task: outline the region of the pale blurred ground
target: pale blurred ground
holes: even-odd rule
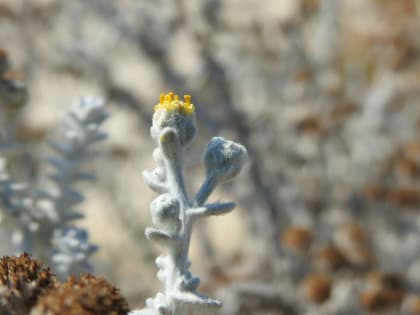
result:
[[[403,249],[398,245],[409,237],[420,241],[420,80],[420,2],[412,0],[224,0],[188,0],[168,1],[126,0],[0,0],[0,46],[8,50],[13,65],[21,74],[29,89],[29,101],[17,117],[17,136],[28,148],[15,154],[16,164],[9,161],[19,179],[37,182],[45,170],[41,160],[50,152],[44,143],[59,129],[63,112],[79,95],[105,96],[110,117],[104,127],[110,138],[98,147],[100,154],[85,167],[97,175],[97,182],[80,185],[87,199],[82,207],[87,219],[79,224],[89,230],[92,242],[101,246],[93,261],[97,273],[103,275],[120,287],[133,305],[141,305],[144,297],[159,290],[153,260],[160,250],[145,240],[143,230],[150,222],[149,203],[155,196],[142,181],[141,170],[155,167],[151,158],[153,145],[148,132],[153,108],[161,92],[173,91],[180,94],[191,94],[197,109],[198,136],[186,161],[186,175],[191,192],[203,181],[203,169],[200,160],[205,143],[215,134],[245,143],[250,152],[250,162],[238,179],[218,190],[212,198],[239,202],[235,212],[224,217],[213,218],[202,224],[193,238],[191,256],[193,272],[200,276],[210,292],[239,280],[287,282],[296,290],[305,276],[318,270],[310,262],[317,249],[332,242],[339,227],[349,222],[360,224],[367,231],[371,251],[376,258],[373,268],[404,272],[420,258],[412,247]],[[285,256],[281,236],[288,227],[296,225],[311,229],[315,237],[309,256],[286,259],[289,264],[303,267],[291,275],[295,267],[276,266],[275,260]],[[371,187],[391,190],[385,201],[365,197]],[[414,202],[403,202],[397,193],[409,189]],[[214,266],[237,272],[240,276],[224,275]],[[260,314],[284,314],[275,308]],[[394,256],[404,257],[404,262],[388,260]],[[316,314],[329,311],[321,309],[311,309]],[[385,234],[390,239],[382,245]],[[281,278],[286,271],[291,278]]]

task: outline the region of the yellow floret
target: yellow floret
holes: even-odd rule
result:
[[[172,91],[167,94],[160,94],[159,100],[159,104],[157,104],[154,108],[155,111],[159,110],[164,109],[170,112],[176,111],[183,115],[188,116],[193,115],[195,111],[195,107],[191,102],[191,95],[184,95],[184,101],[180,100],[178,95],[175,95]]]

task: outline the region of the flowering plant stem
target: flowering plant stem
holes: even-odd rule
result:
[[[147,309],[130,312],[130,315],[187,315],[191,313],[192,306],[201,307],[216,307],[221,306],[221,302],[201,295],[196,291],[200,282],[199,278],[193,277],[189,271],[190,263],[188,259],[190,241],[194,222],[199,218],[212,215],[218,215],[230,212],[236,205],[232,202],[222,203],[204,204],[216,185],[232,178],[238,174],[244,163],[247,155],[246,149],[242,145],[217,137],[212,139],[206,149],[204,157],[207,174],[205,181],[193,200],[189,199],[185,186],[183,171],[183,153],[195,134],[194,106],[190,102],[190,96],[184,96],[184,101],[180,101],[177,95],[170,93],[166,95],[161,95],[160,102],[155,108],[151,130],[151,134],[157,145],[153,155],[158,167],[152,172],[145,171],[143,175],[150,188],[160,194],[151,204],[152,221],[155,227],[146,228],[146,237],[164,247],[167,253],[160,256],[155,260],[159,270],[157,276],[163,283],[165,287],[164,293],[158,293],[155,298],[150,298],[146,301]]]

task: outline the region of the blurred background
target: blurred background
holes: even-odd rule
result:
[[[74,100],[85,94],[105,97],[110,115],[104,126],[109,138],[97,147],[98,155],[85,167],[97,175],[97,182],[78,185],[87,198],[81,207],[87,218],[79,224],[89,230],[91,241],[101,248],[92,258],[96,274],[104,276],[120,288],[133,307],[142,307],[144,299],[159,290],[154,260],[161,251],[145,239],[144,229],[150,222],[149,203],[155,196],[142,181],[141,171],[155,168],[151,155],[154,146],[148,132],[154,107],[161,92],[190,93],[197,110],[197,137],[187,156],[185,172],[190,192],[195,191],[205,176],[201,158],[204,146],[212,136],[219,135],[243,143],[249,151],[250,161],[237,180],[225,185],[212,196],[213,200],[237,201],[238,207],[231,215],[201,221],[194,234],[191,252],[192,272],[202,278],[202,292],[222,298],[225,306],[217,313],[222,315],[245,314],[277,315],[284,314],[420,314],[420,1],[416,0],[118,0],[0,0],[0,55],[7,52],[13,72],[3,76],[2,80],[23,81],[27,89],[5,91],[25,99],[24,106],[2,117],[2,129],[8,131],[20,145],[1,153],[7,158],[11,173],[19,182],[38,183],[45,174],[45,157],[51,152],[47,144],[59,129],[63,113]],[[10,247],[2,240],[0,255],[10,254]]]

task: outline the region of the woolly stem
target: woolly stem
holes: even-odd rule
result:
[[[176,197],[180,203],[180,218],[182,222],[182,228],[180,232],[180,237],[183,239],[181,251],[173,251],[170,253],[171,263],[168,267],[169,272],[165,284],[165,293],[168,297],[177,290],[176,285],[176,279],[187,272],[189,247],[192,229],[190,217],[187,215],[187,211],[190,207],[190,203],[185,186],[184,178],[182,173],[181,156],[180,152],[174,159],[165,159],[165,166],[167,170],[167,181],[170,194]],[[186,308],[174,303],[173,315],[188,315]]]
[[[208,175],[197,193],[194,201],[194,205],[199,206],[203,205],[214,190],[218,182],[217,181],[215,176],[209,175]]]

